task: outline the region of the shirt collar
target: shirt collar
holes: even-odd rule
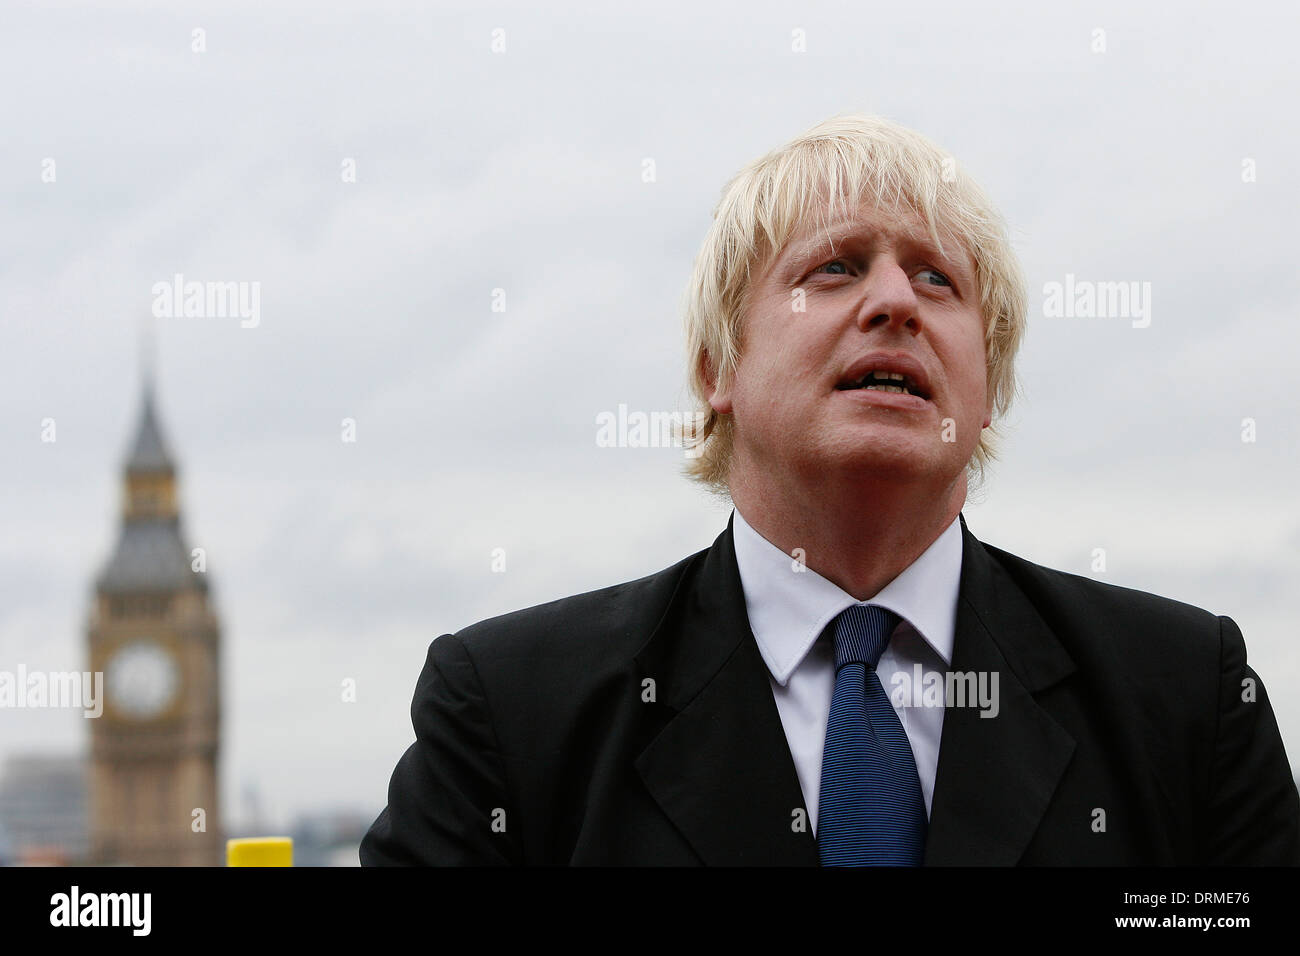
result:
[[[896,613],[925,640],[948,666],[951,662],[962,559],[962,537],[959,519],[955,518],[926,551],[869,601],[861,602],[810,568],[794,571],[797,562],[755,531],[735,508],[733,527],[735,552],[750,625],[762,655],[774,679],[783,687],[829,623],[840,613],[854,604],[878,604]]]

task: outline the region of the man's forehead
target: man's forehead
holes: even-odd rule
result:
[[[922,215],[916,210],[906,206],[887,206],[865,203],[846,214],[840,214],[829,220],[809,218],[795,227],[784,248],[787,252],[793,250],[796,258],[811,254],[814,249],[828,242],[834,243],[862,233],[875,234],[906,241],[916,245],[934,247],[934,239]],[[962,249],[962,244],[950,233],[937,229],[946,253],[950,244]]]

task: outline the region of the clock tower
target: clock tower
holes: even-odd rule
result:
[[[159,426],[151,380],[146,376],[138,428],[125,464],[120,529],[115,549],[97,580],[88,634],[91,671],[104,673],[103,715],[91,721],[90,832],[92,862],[100,864],[163,865],[220,865],[223,845],[218,806],[218,757],[220,737],[219,629],[210,605],[204,555],[186,547],[177,500],[176,469]]]

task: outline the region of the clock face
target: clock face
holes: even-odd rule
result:
[[[141,720],[153,718],[163,712],[173,700],[179,687],[179,670],[173,657],[161,646],[151,641],[137,640],[124,646],[113,654],[106,666],[105,678],[108,694],[114,708],[127,716]]]

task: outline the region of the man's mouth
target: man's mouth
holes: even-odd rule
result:
[[[861,378],[836,385],[837,390],[851,390],[860,389],[908,394],[928,401],[930,397],[911,377],[902,373],[880,370],[869,372]]]

